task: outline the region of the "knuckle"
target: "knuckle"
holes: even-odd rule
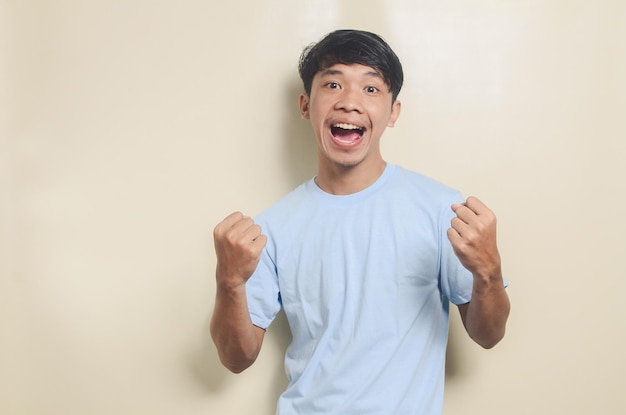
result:
[[[467,247],[472,247],[476,246],[480,244],[480,238],[479,234],[474,231],[471,231],[466,234],[464,238],[466,248]]]
[[[238,249],[244,251],[246,251],[248,244],[247,244],[245,239],[241,238],[240,238],[233,241],[233,245],[237,246]]]
[[[252,244],[248,244],[244,249],[245,254],[247,258],[253,259],[257,259],[259,257],[260,253],[260,251]]]
[[[213,230],[213,235],[216,240],[222,239],[223,235],[223,227],[221,223],[217,225],[216,225]]]
[[[475,226],[476,233],[479,234],[484,232],[486,227],[487,227],[486,224],[480,221],[479,221],[477,222],[476,222],[474,226]],[[474,235],[475,239],[477,236],[478,235]]]

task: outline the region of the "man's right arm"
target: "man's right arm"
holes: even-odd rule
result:
[[[216,345],[221,362],[231,371],[237,373],[241,372],[250,366],[256,359],[261,348],[265,331],[261,328],[253,325],[249,315],[245,289],[245,285],[257,266],[268,238],[261,233],[261,228],[250,219],[239,212],[235,212],[227,217],[215,227],[214,232],[215,248],[217,257],[216,278],[216,300],[210,328],[213,340]]]

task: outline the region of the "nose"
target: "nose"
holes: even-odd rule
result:
[[[335,105],[335,109],[350,112],[356,111],[354,112],[362,113],[363,109],[362,104],[360,97],[359,91],[353,88],[345,88],[340,95]]]

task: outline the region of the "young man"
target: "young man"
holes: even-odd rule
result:
[[[299,68],[305,91],[298,99],[302,117],[310,121],[317,140],[319,165],[317,176],[299,187],[256,218],[256,222],[236,211],[215,227],[214,236],[217,259],[217,296],[210,330],[224,365],[234,372],[243,371],[257,359],[266,328],[283,307],[293,336],[284,361],[290,385],[279,399],[277,414],[396,414],[409,415],[441,413],[448,325],[449,302],[456,304],[468,334],[480,345],[489,349],[503,337],[509,309],[496,241],[496,216],[479,200],[471,196],[464,202],[459,193],[431,179],[385,162],[380,152],[380,138],[387,127],[393,127],[402,109],[397,97],[403,82],[402,68],[396,55],[378,35],[360,31],[335,31],[303,52]]]

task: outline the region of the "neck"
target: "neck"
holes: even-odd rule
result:
[[[371,165],[364,165],[364,163],[351,167],[335,165],[324,168],[320,167],[317,175],[315,179],[316,184],[324,191],[330,194],[337,195],[349,195],[363,190],[373,184],[382,174],[386,166],[386,162],[382,159]]]

